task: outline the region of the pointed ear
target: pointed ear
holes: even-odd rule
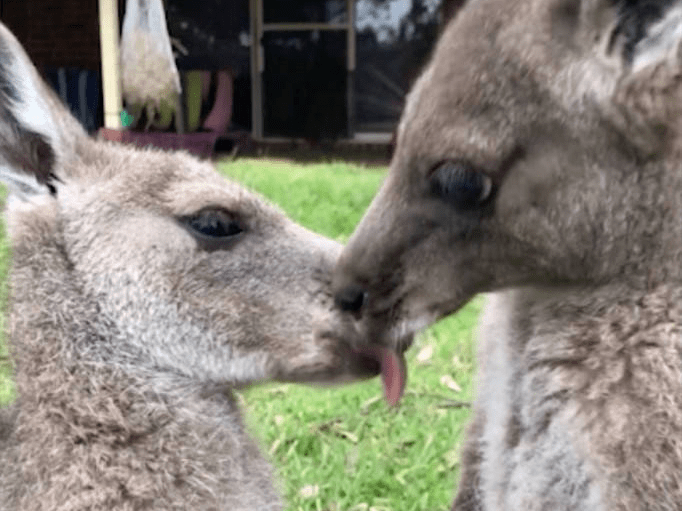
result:
[[[679,0],[552,0],[547,4],[550,6],[553,35],[569,42],[571,46],[614,62],[618,61],[618,66],[628,66],[632,64],[635,54],[643,40],[653,38],[652,27],[657,25],[668,15]]]
[[[610,43],[614,51],[619,53],[623,63],[622,73],[615,89],[613,98],[614,104],[632,136],[651,151],[660,151],[662,142],[678,139],[682,134],[682,1],[663,0],[629,1],[622,0],[618,11],[619,19],[612,34]]]
[[[45,84],[19,43],[6,27],[0,24],[0,178],[16,196],[24,198],[55,192],[55,182],[58,178],[58,168],[73,157],[78,140],[87,136],[79,124]]]
[[[641,153],[648,154],[660,153],[664,143],[678,136],[678,127],[682,127],[682,69],[679,49],[682,38],[682,0],[554,0],[550,3],[553,40],[568,50],[570,66],[575,65],[574,75],[581,77],[578,93],[591,98],[602,112]]]
[[[629,55],[632,66],[632,72],[636,73],[650,66],[666,65],[679,62],[679,50],[682,39],[682,3],[660,1],[647,8],[643,15],[644,19],[648,19],[650,23],[636,22],[635,29],[639,31],[640,36],[629,49]],[[648,2],[647,6],[653,2]]]

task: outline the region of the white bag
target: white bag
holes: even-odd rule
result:
[[[123,98],[131,112],[140,112],[143,107],[147,109],[148,127],[160,116],[167,117],[168,110],[176,110],[181,89],[180,80],[170,42],[162,0],[126,0],[126,10],[123,23],[120,52],[122,87]]]

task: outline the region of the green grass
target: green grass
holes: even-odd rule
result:
[[[14,385],[12,379],[12,369],[9,359],[9,355],[3,339],[6,331],[7,317],[4,311],[6,311],[7,293],[7,273],[9,269],[10,261],[10,247],[5,232],[5,228],[4,221],[0,221],[0,330],[0,405],[10,402],[14,399]],[[0,185],[0,205],[3,209],[6,196],[6,189]]]
[[[407,391],[398,409],[390,409],[383,400],[379,380],[328,389],[292,385],[272,384],[251,388],[241,394],[247,413],[247,423],[277,468],[289,511],[437,511],[450,509],[458,472],[459,451],[470,410],[465,404],[471,400],[474,357],[471,332],[480,309],[480,300],[475,299],[456,315],[436,325],[420,336],[407,356],[409,372]],[[300,165],[269,160],[240,159],[234,162],[222,162],[217,166],[224,174],[259,192],[280,207],[295,220],[313,230],[342,241],[347,239],[383,180],[385,169],[370,169],[342,163]],[[9,365],[1,361],[5,354],[0,342],[0,402],[6,402],[13,397]],[[4,235],[0,234],[0,297],[4,297],[6,268],[9,258]],[[444,377],[454,381],[462,390],[454,390]],[[418,353],[425,355],[430,350],[432,356],[417,360]]]
[[[368,169],[345,163],[337,163],[298,165],[287,162],[270,160],[242,159],[231,163],[223,163],[219,167],[227,176],[258,192],[280,206],[290,217],[310,229],[335,239],[345,240],[358,222],[385,176],[385,169]]]

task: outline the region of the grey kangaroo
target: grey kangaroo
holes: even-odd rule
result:
[[[338,382],[377,375],[380,361],[352,349],[350,340],[333,333],[343,319],[333,310],[328,277],[341,247],[292,223],[281,212],[235,184],[223,180],[209,165],[186,154],[136,149],[89,138],[44,84],[16,39],[0,25],[0,178],[9,185],[7,228],[12,247],[9,343],[14,363],[18,401],[0,412],[0,507],[1,511],[194,510],[281,510],[271,468],[245,430],[233,389],[264,380],[300,382]]]
[[[394,350],[394,402],[406,377],[401,353],[410,334],[457,310],[476,293],[491,293],[481,322],[477,398],[461,465],[461,478],[453,509],[458,511],[621,510],[675,511],[682,506],[682,2],[667,0],[471,0],[465,3],[445,30],[427,67],[410,92],[399,128],[397,146],[388,177],[342,254],[333,279],[336,301],[368,344]]]

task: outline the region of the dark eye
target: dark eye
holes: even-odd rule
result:
[[[455,161],[447,161],[436,167],[430,178],[432,191],[459,209],[471,209],[483,204],[492,196],[493,184],[491,178],[485,174],[477,170],[471,165],[465,162]]]
[[[202,210],[195,214],[182,217],[179,220],[195,237],[206,250],[214,250],[220,248],[224,242],[230,240],[244,231],[242,224],[234,215],[224,210],[215,208],[211,208]]]

